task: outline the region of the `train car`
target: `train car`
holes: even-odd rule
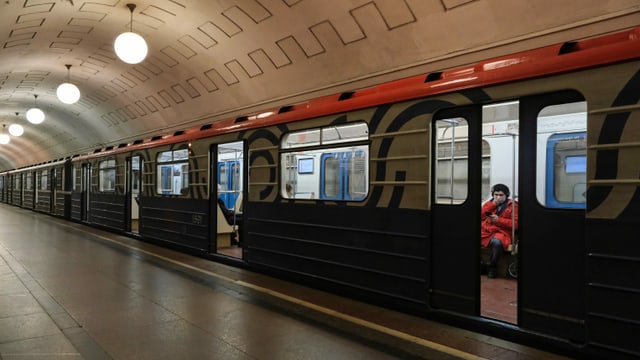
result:
[[[73,202],[72,219],[90,224],[138,235],[147,239],[172,244],[203,254],[216,253],[216,248],[228,248],[233,241],[237,250],[239,222],[244,178],[241,173],[245,162],[242,157],[243,141],[233,141],[217,144],[215,153],[210,149],[212,141],[191,141],[189,133],[180,131],[168,136],[137,143],[125,148],[107,149],[88,155],[75,157],[72,161],[75,182],[72,194]],[[222,212],[229,211],[233,214],[228,222]],[[210,181],[211,174],[215,174],[215,181]],[[220,197],[224,208],[216,201]],[[215,194],[211,199],[209,193]]]
[[[577,356],[611,358],[638,357],[640,348],[635,335],[640,329],[638,266],[640,247],[632,234],[640,230],[640,133],[640,27],[623,32],[532,50],[453,69],[423,75],[220,121],[71,158],[71,219],[159,242],[211,259],[233,263],[392,308],[450,322],[500,336],[563,350]],[[481,274],[480,208],[495,183],[507,184],[518,205],[517,251],[513,249],[517,278],[490,280]],[[508,305],[514,312],[503,317],[484,300],[495,295],[493,281],[504,281],[514,296]],[[8,203],[20,204],[23,178],[10,172],[4,178]]]
[[[42,164],[26,167],[14,170],[5,175],[5,178],[10,180],[12,187],[11,204],[28,209],[53,215],[58,217],[69,218],[70,202],[70,186],[68,182],[70,178],[70,164],[68,159],[61,159]]]
[[[72,186],[72,218],[94,225],[117,231],[128,231],[125,221],[127,199],[125,199],[124,178],[124,171],[126,164],[126,154],[115,154],[111,156],[100,156],[84,161],[78,161],[72,158],[72,176],[74,180]]]

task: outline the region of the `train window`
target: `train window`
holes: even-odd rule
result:
[[[312,174],[314,166],[313,167],[314,162],[314,158],[307,158],[303,159],[298,159],[298,174]]]
[[[565,158],[566,162],[565,167],[565,173],[569,174],[582,173],[586,173],[586,155],[579,156],[568,156]]]
[[[40,189],[43,190],[47,190],[48,188],[48,172],[46,169],[41,171],[40,182]]]
[[[31,172],[27,172],[25,176],[25,189],[28,190],[33,190],[32,174]]]
[[[346,190],[347,192],[345,198],[352,200],[358,200],[363,199],[366,195],[368,182],[367,177],[368,173],[367,168],[367,158],[365,155],[364,151],[357,151],[349,153],[346,165],[346,177],[347,183]]]
[[[188,149],[181,149],[179,150],[166,151],[158,154],[157,159],[157,174],[158,178],[157,187],[157,193],[167,195],[182,195],[187,194],[189,183],[188,179],[189,169],[188,161],[189,157]]]
[[[285,135],[281,143],[281,148],[286,149],[343,143],[368,140],[368,127],[366,123],[355,123],[351,124],[336,125],[318,129],[310,129],[302,131],[294,132]]]
[[[63,190],[65,181],[65,175],[64,171],[60,168],[58,168],[54,170],[54,174],[55,184],[57,190]]]
[[[586,204],[586,174],[587,168],[586,145],[586,137],[587,107],[586,102],[571,103],[551,106],[544,108],[538,116],[537,180],[537,188],[536,193],[537,199],[542,205],[552,208],[571,208],[584,209]]]
[[[104,192],[115,191],[116,183],[116,162],[114,158],[109,160],[101,161],[99,164],[99,191]]]
[[[467,172],[468,166],[468,127],[466,119],[462,118],[447,119],[437,120],[435,124],[437,133],[437,140],[435,146],[436,162],[435,166],[436,178],[435,190],[436,192],[436,203],[445,204],[459,204],[464,202],[467,198],[468,176]]]
[[[131,189],[133,194],[138,194],[140,190],[139,188],[140,180],[140,172],[141,167],[140,164],[141,160],[139,156],[135,156],[131,158]]]
[[[333,200],[340,201],[361,201],[367,197],[369,183],[368,156],[369,152],[368,145],[362,142],[368,141],[368,127],[366,123],[356,123],[331,126],[289,133],[284,136],[281,145],[281,172],[282,186],[281,193],[284,198]]]
[[[287,134],[283,139],[281,146],[283,149],[310,146],[320,145],[320,131],[318,128],[309,130]]]

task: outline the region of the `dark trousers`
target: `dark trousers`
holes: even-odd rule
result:
[[[488,246],[490,249],[490,260],[489,267],[495,269],[499,260],[500,256],[502,256],[504,249],[501,241],[495,238],[492,238],[489,243]]]

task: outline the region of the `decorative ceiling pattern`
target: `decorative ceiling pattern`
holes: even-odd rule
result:
[[[638,25],[640,6],[638,0],[582,0],[580,9],[570,0],[516,2],[509,0],[324,0],[172,0],[138,1],[133,16],[123,0],[4,0],[0,6],[0,124],[19,122],[25,127],[25,134],[0,147],[0,171],[93,151],[97,148],[124,143],[184,128],[257,111],[261,108],[285,105],[328,94],[365,87],[385,81],[452,67],[498,55],[623,29]],[[119,60],[112,49],[116,35],[131,30],[143,36],[149,45],[149,56],[141,63],[131,66]],[[81,100],[73,105],[64,105],[56,99],[55,90],[67,78],[81,89]],[[25,111],[35,103],[34,95],[47,116],[44,124],[32,125],[24,119]]]

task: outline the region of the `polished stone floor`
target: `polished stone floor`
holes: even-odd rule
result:
[[[396,359],[395,355],[376,348],[339,333],[288,315],[251,300],[247,296],[213,282],[208,283],[97,241],[88,241],[84,233],[60,226],[45,216],[25,212],[13,213],[5,207],[0,210],[0,332],[0,358],[5,359],[292,359]]]

